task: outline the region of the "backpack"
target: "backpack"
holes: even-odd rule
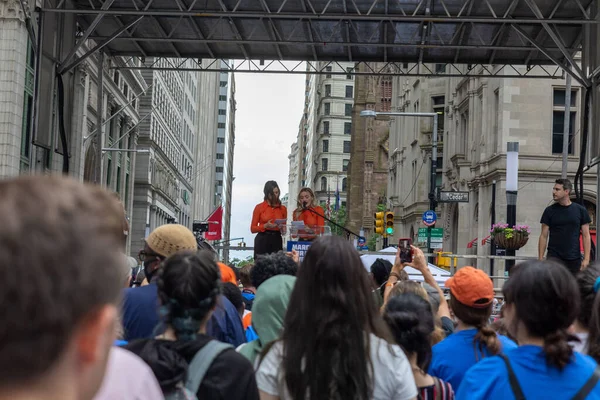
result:
[[[525,400],[525,397],[511,364],[507,356],[503,354],[498,354],[503,360],[506,365],[509,377],[510,386],[516,400]],[[597,366],[592,375],[586,382],[584,385],[573,398],[572,400],[582,400],[586,399],[589,393],[594,389],[600,378],[600,366]]]
[[[182,382],[179,383],[176,390],[166,395],[164,400],[198,400],[196,395],[201,384],[208,370],[216,358],[224,351],[234,347],[229,344],[215,340],[211,340],[201,349],[196,353],[188,367],[187,376],[185,384]]]

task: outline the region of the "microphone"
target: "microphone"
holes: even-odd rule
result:
[[[302,208],[305,209],[307,208],[307,202],[305,201],[303,202],[302,203]]]

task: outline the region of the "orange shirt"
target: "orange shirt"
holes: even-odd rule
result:
[[[287,210],[285,206],[281,205],[273,207],[269,205],[267,201],[264,201],[255,207],[252,218],[251,227],[251,232],[254,233],[264,232],[266,230],[263,225],[270,221],[274,224],[277,219],[287,219]],[[268,229],[274,231],[279,231],[279,227],[274,229]]]
[[[316,226],[320,227],[323,226],[325,222],[323,217],[319,216],[312,212],[307,209],[301,212],[297,217],[297,212],[294,212],[294,221],[304,221],[304,224],[311,227]],[[317,206],[315,207],[310,207],[317,213],[324,216],[324,212],[323,207]]]

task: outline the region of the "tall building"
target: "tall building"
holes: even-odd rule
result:
[[[150,231],[163,224],[176,222],[191,228],[193,219],[192,201],[195,164],[195,146],[200,118],[199,99],[199,72],[164,70],[143,70],[142,75],[150,87],[140,101],[140,113],[150,116],[140,123],[139,149],[148,150],[143,154],[137,154],[133,227],[133,239],[143,246],[143,239]],[[146,64],[167,68],[181,64],[177,60],[163,58],[157,60],[147,59]],[[182,67],[192,68],[193,62],[187,61]]]
[[[389,125],[390,121],[388,117],[368,118],[359,117],[362,110],[391,111],[392,89],[392,80],[390,76],[379,76],[357,75],[355,86],[355,97],[350,164],[348,176],[348,201],[346,227],[354,232],[358,232],[363,228],[366,236],[370,236],[373,231],[373,215],[379,205],[389,205],[387,200],[389,136]],[[383,70],[384,64],[373,63],[370,67],[374,70]],[[367,72],[362,70],[368,68],[362,63],[357,72]]]
[[[296,207],[296,202],[297,196],[301,188],[300,180],[299,149],[298,142],[294,142],[291,147],[291,151],[288,157],[289,161],[288,189],[289,191],[285,198],[282,198],[282,203],[286,206],[288,213],[288,220],[293,220],[293,212]]]
[[[335,200],[335,193],[339,192],[340,206],[346,206],[347,173],[350,160],[352,124],[352,113],[354,101],[354,76],[352,72],[354,68],[354,63],[338,63],[332,64],[322,63],[317,67],[326,71],[324,75],[311,75],[308,79],[305,107],[303,120],[304,124],[299,131],[300,138],[305,141],[304,164],[297,167],[302,170],[301,186],[308,186],[313,189],[318,203],[325,205],[329,200],[333,208]],[[290,192],[290,199],[295,199],[297,194]]]
[[[223,207],[223,227],[222,236],[224,241],[229,241],[231,229],[231,219],[233,195],[233,182],[234,178],[233,173],[235,141],[235,122],[236,110],[235,87],[235,78],[233,73],[221,73],[221,82],[227,82],[227,86],[219,88],[225,93],[226,99],[226,116],[225,129],[218,127],[217,152],[217,194],[221,195],[221,200]],[[227,263],[229,259],[229,251],[225,250],[223,254],[223,258]],[[219,110],[221,110],[222,96],[220,93],[219,98]],[[222,173],[219,166],[221,161],[223,161]],[[219,154],[223,154],[223,160],[219,159]]]
[[[551,191],[555,179],[560,178],[564,119],[566,108],[570,113],[568,177],[573,180],[579,159],[582,106],[582,90],[574,81],[570,106],[565,106],[565,81],[552,79],[440,78],[418,79],[394,76],[392,107],[398,111],[435,112],[439,114],[438,165],[436,187],[444,191],[464,191],[469,193],[469,203],[439,203],[437,228],[444,228],[442,250],[460,254],[471,252],[480,255],[490,255],[490,244],[481,244],[490,234],[493,188],[496,181],[496,222],[506,221],[506,142],[519,142],[519,186],[517,208],[517,223],[531,226],[532,233],[528,244],[516,253],[525,256],[537,256],[537,239],[540,233],[540,217],[545,207],[552,203]],[[422,213],[428,209],[432,121],[428,118],[397,117],[391,121],[390,140],[390,165],[389,199],[396,211],[397,232],[400,237],[410,237],[422,245],[418,234]],[[595,203],[596,199],[595,174],[587,173],[584,180],[584,201],[592,218],[591,229],[595,236],[596,218]],[[468,260],[482,268],[489,268],[488,260]],[[465,265],[466,260],[459,260],[459,265]]]

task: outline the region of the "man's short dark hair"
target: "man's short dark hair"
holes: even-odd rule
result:
[[[573,186],[570,180],[561,178],[556,180],[555,183],[556,184],[562,185],[564,190],[569,190],[569,192],[572,192],[573,188]]]
[[[3,346],[0,352],[0,386],[13,385],[22,386],[38,379],[56,365],[68,346],[68,342],[79,323],[107,304],[118,304],[121,288],[119,263],[126,262],[121,253],[124,249],[122,238],[123,208],[113,196],[99,187],[88,186],[67,178],[36,176],[0,181],[0,302],[3,306],[0,312],[0,342]]]
[[[293,259],[282,252],[258,256],[251,271],[251,277],[252,285],[257,289],[263,282],[276,275],[287,275],[296,276],[298,268],[298,264]]]

